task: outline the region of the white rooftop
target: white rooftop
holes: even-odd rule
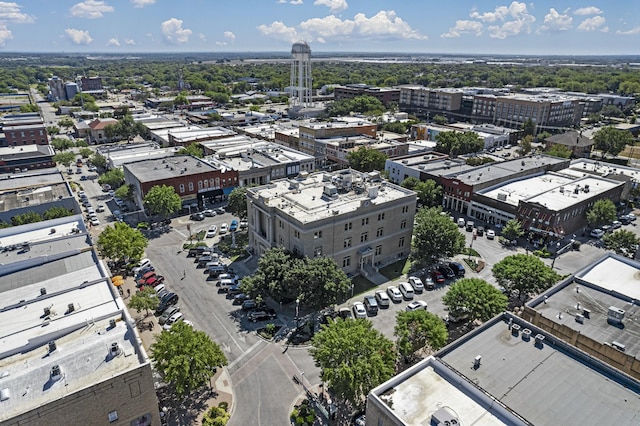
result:
[[[520,201],[526,200],[539,194],[557,188],[561,186],[569,184],[575,180],[565,176],[550,173],[512,182],[494,187],[482,194],[485,196],[494,199],[498,199],[503,202],[516,206],[518,205]]]
[[[604,289],[614,291],[627,296],[636,300],[640,300],[640,269],[637,263],[629,261],[622,261],[614,257],[606,257],[601,261],[596,263],[590,268],[577,276],[585,281],[592,283]]]
[[[575,181],[568,185],[564,185],[555,189],[551,189],[538,195],[528,199],[527,201],[537,203],[543,205],[548,209],[557,211],[565,209],[579,202],[596,196],[623,184],[620,182],[616,182],[596,177],[586,177]],[[588,193],[583,189],[588,187]]]

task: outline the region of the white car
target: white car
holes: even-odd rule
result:
[[[226,234],[228,231],[228,224],[226,223],[224,223],[220,225],[220,229],[219,231],[221,235],[224,234]]]
[[[362,302],[354,302],[353,306],[353,310],[355,318],[367,318],[366,308]]]
[[[173,324],[184,320],[184,316],[182,312],[176,312],[168,318],[163,326],[164,331],[165,330],[169,330]]]
[[[400,291],[396,286],[390,286],[387,288],[387,292],[391,300],[395,302],[401,302],[403,299],[402,293]]]
[[[408,312],[422,309],[427,310],[427,302],[420,300],[416,300],[414,301],[413,301],[407,305],[406,310]]]
[[[211,217],[216,216],[216,212],[214,210],[210,209],[207,209],[203,211],[202,214],[207,217]]]
[[[96,211],[97,212],[104,212],[105,210],[105,206],[101,204],[97,206]]]
[[[591,237],[597,238],[601,238],[605,233],[606,232],[601,229],[593,229],[590,234]]]
[[[486,238],[492,240],[495,238],[495,231],[491,229],[490,229],[486,231]]]
[[[424,289],[424,285],[421,279],[417,277],[412,276],[408,278],[409,283],[411,284],[415,292],[421,293]]]
[[[375,292],[375,297],[380,307],[388,307],[390,304],[390,299],[385,290],[379,290]]]
[[[100,222],[97,217],[93,217],[90,221],[90,222],[92,226],[96,226],[100,225]]]
[[[212,238],[216,235],[217,231],[217,227],[216,225],[212,225],[209,229],[206,234],[206,238]]]
[[[626,216],[628,217],[630,221],[635,221],[636,219],[636,215],[634,213],[630,213]]]

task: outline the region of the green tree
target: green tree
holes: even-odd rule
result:
[[[73,120],[69,117],[64,117],[58,120],[59,127],[60,126],[64,128],[67,129],[73,128],[74,126]]]
[[[110,170],[103,174],[99,177],[98,182],[101,185],[108,184],[113,188],[117,188],[124,183],[124,175],[123,170],[119,168],[115,168]]]
[[[206,333],[196,330],[191,326],[183,322],[178,322],[172,325],[171,329],[162,331],[151,346],[151,358],[164,378],[174,389],[179,398],[208,384],[218,368],[227,365],[227,360],[219,345],[212,341]]]
[[[91,148],[84,147],[80,149],[79,149],[78,153],[82,156],[83,159],[89,158],[93,153],[93,150],[89,149]]]
[[[587,212],[587,221],[590,227],[595,228],[605,225],[610,223],[616,219],[616,209],[615,205],[611,200],[607,199],[600,199],[594,203],[593,207]]]
[[[382,128],[386,131],[392,132],[400,134],[404,134],[403,135],[407,133],[407,124],[402,122],[393,122],[389,123],[385,123]]]
[[[242,219],[247,219],[247,187],[238,186],[233,189],[229,195],[228,199],[227,210],[234,215]]]
[[[301,283],[294,283],[294,287],[287,287],[292,283],[286,280],[286,272],[294,268],[295,263],[298,259],[292,256],[285,250],[281,248],[273,248],[266,251],[260,258],[258,262],[258,268],[254,274],[248,277],[243,278],[241,286],[243,292],[253,297],[260,296],[264,298],[271,297],[276,301],[280,302],[286,299],[293,299],[299,297]]]
[[[15,226],[26,224],[39,222],[43,220],[43,217],[38,213],[33,211],[29,211],[24,213],[16,215],[11,218],[12,225]]]
[[[517,255],[507,256],[493,266],[492,272],[498,283],[504,287],[509,291],[516,291],[521,295],[525,295],[531,293],[538,293],[547,289],[557,282],[561,277],[552,269],[541,261],[538,257],[524,254],[515,254]]]
[[[136,310],[139,314],[143,310],[147,311],[146,312],[145,316],[148,317],[150,313],[149,310],[156,310],[158,307],[160,302],[158,298],[157,293],[154,288],[150,287],[146,287],[141,290],[134,293],[131,297],[129,301],[129,307]]]
[[[189,100],[187,98],[186,93],[182,92],[184,93],[180,93],[173,101],[174,105],[187,105],[189,104]]]
[[[605,249],[613,251],[618,254],[633,257],[640,243],[640,239],[631,231],[621,229],[612,233],[604,235],[602,239]]]
[[[426,264],[433,264],[437,259],[451,257],[461,252],[465,245],[465,237],[459,230],[457,225],[451,221],[448,215],[441,215],[442,208],[423,208],[418,211],[415,218],[414,235],[412,242],[412,256],[416,261]]]
[[[339,397],[350,402],[356,407],[363,407],[366,396],[370,390],[392,377],[395,371],[395,363],[396,355],[393,347],[393,343],[378,331],[374,329],[370,321],[362,319],[351,321],[338,320],[322,326],[322,330],[314,335],[312,342],[313,347],[309,351],[316,364],[321,368],[321,378],[335,393]]]
[[[530,136],[528,135],[533,136],[535,133],[535,124],[530,118],[522,124],[522,135],[523,137]]]
[[[175,188],[171,186],[164,185],[160,186],[155,186],[150,189],[143,199],[143,203],[152,215],[160,215],[165,219],[170,215],[179,210],[182,206],[182,201],[179,195],[175,192]]]
[[[51,207],[44,212],[43,215],[44,220],[49,220],[57,218],[70,216],[74,214],[72,210],[67,209],[63,207],[53,206],[55,207]]]
[[[533,136],[529,135],[522,139],[520,146],[520,151],[522,155],[526,155],[531,152],[532,148]]]
[[[177,153],[177,155],[190,155],[199,158],[203,158],[204,156],[204,150],[202,146],[200,144],[196,143],[191,143],[191,144],[187,146],[180,149]]]
[[[611,154],[612,156],[616,156],[625,149],[626,145],[633,145],[633,136],[628,130],[621,130],[611,126],[606,126],[597,131],[593,136],[594,144],[594,148],[601,151],[603,157],[607,154]]]
[[[54,162],[64,165],[65,167],[69,167],[74,161],[75,163],[76,155],[72,152],[60,152],[56,154],[53,157]]]
[[[505,225],[502,230],[502,236],[506,239],[510,241],[516,240],[521,237],[524,233],[520,222],[516,219],[510,219]]]
[[[115,196],[124,200],[133,201],[134,199],[134,189],[133,185],[128,184],[124,184],[118,188],[114,191]]]
[[[415,190],[416,186],[421,182],[420,179],[419,179],[415,177],[411,176],[406,178],[402,181],[400,185],[404,188],[411,190]]]
[[[468,313],[470,320],[475,320],[486,321],[507,309],[508,301],[507,297],[496,288],[482,279],[476,278],[463,278],[451,285],[442,300],[444,304],[448,309],[450,313]]]
[[[439,125],[445,125],[449,123],[449,121],[446,116],[440,115],[435,115],[433,118],[433,122]]]
[[[51,146],[57,151],[64,151],[74,147],[74,143],[68,139],[66,138],[53,138],[51,142]]]
[[[47,126],[46,128],[47,134],[51,135],[55,135],[60,133],[60,128],[56,126]]]
[[[547,131],[543,131],[538,133],[537,138],[538,141],[543,142],[547,139],[553,135]],[[531,137],[531,140],[533,140],[533,137]],[[524,138],[523,139],[524,141]]]
[[[414,311],[401,311],[396,314],[396,325],[394,329],[394,334],[397,338],[396,345],[400,354],[406,357],[411,357],[418,352],[426,348],[429,350],[435,350],[439,349],[445,345],[448,339],[448,334],[446,325],[442,319],[438,316],[425,310],[416,310]]]
[[[114,260],[128,260],[133,262],[137,262],[141,259],[148,244],[148,241],[140,231],[132,228],[124,222],[115,222],[113,226],[108,225],[101,233],[98,238],[97,245],[97,249],[103,257]]]
[[[362,172],[370,172],[376,170],[384,170],[386,161],[388,157],[387,155],[377,150],[363,146],[358,149],[352,151],[347,154],[347,159],[351,167]]]
[[[567,146],[560,144],[553,144],[546,152],[548,155],[560,158],[569,158],[572,156],[572,152]]]
[[[105,157],[98,153],[94,153],[90,158],[89,161],[95,166],[104,169],[106,168],[106,157]]]
[[[441,204],[442,196],[442,187],[436,183],[437,182],[431,179],[427,179],[427,180],[420,182],[416,185],[414,189],[417,193],[418,200],[420,205],[428,207],[432,207],[437,206]]]
[[[86,147],[88,147],[88,144],[85,139],[81,138],[79,139],[75,139],[75,147],[81,148]]]
[[[26,104],[20,106],[20,111],[21,113],[38,112],[39,110],[36,104]]]
[[[319,257],[311,259],[306,257],[303,259],[294,259],[292,267],[285,270],[283,285],[287,288],[294,288],[299,285],[299,300],[307,306],[315,310],[319,310],[328,306],[338,303],[338,299],[346,294],[351,285],[350,281],[342,269],[340,269],[333,259],[328,257]]]
[[[618,107],[614,105],[605,105],[601,110],[600,112],[603,116],[608,117],[617,117],[615,118],[623,117],[624,115],[623,111]]]
[[[435,150],[449,155],[454,156],[477,152],[484,148],[484,143],[475,132],[464,132],[449,131],[445,132],[441,132],[436,135],[436,145]]]
[[[229,422],[230,416],[228,412],[222,407],[216,406],[212,406],[206,413],[203,418],[202,426],[224,426]]]

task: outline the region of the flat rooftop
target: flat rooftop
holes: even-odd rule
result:
[[[46,186],[59,184],[66,182],[64,177],[57,168],[50,168],[46,169],[33,170],[27,173],[23,173],[10,175],[0,175],[0,193],[7,191],[17,190],[23,188],[41,186]]]
[[[618,182],[593,176],[589,176],[576,180],[569,184],[550,189],[530,198],[526,201],[540,204],[551,210],[560,211],[585,200],[596,197],[601,194],[623,184],[622,182]]]
[[[175,130],[171,129],[167,132],[178,142],[185,142],[203,139],[215,139],[235,135],[237,132],[221,127],[209,127],[205,128],[191,128]]]
[[[602,162],[586,159],[578,159],[572,161],[569,169],[575,173],[592,174],[598,175],[604,177],[610,177],[612,178],[618,175],[626,176],[626,177],[640,181],[640,170],[636,168]]]
[[[537,425],[566,425],[585,424],[634,425],[640,424],[640,384],[634,380],[617,372],[585,354],[526,323],[506,314],[495,319],[443,349],[437,356],[457,372],[531,423]],[[516,335],[510,327],[507,317],[532,331],[532,337],[526,341],[521,332]],[[534,336],[539,333],[545,336],[542,345],[536,345]],[[474,358],[481,356],[480,366],[474,369]]]
[[[207,158],[206,160],[219,167],[224,167],[239,171],[246,171],[257,168],[264,168],[292,163],[307,162],[314,161],[314,157],[310,155],[286,148],[281,145],[256,139],[252,139],[249,143],[233,144],[222,147],[216,151],[216,155]],[[210,144],[207,148],[211,149]]]
[[[128,163],[122,166],[142,182],[150,182],[171,179],[180,176],[197,175],[207,171],[212,171],[219,170],[212,165],[196,157],[180,155],[182,156],[174,156],[157,159],[151,159]]]

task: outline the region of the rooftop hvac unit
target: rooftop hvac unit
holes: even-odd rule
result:
[[[583,309],[583,313],[582,313],[584,317],[584,318],[589,319],[590,317],[590,313],[592,312],[588,309]]]
[[[56,344],[54,340],[52,340],[48,342],[48,352],[50,353],[54,352],[57,348]]]
[[[110,319],[109,322],[109,328],[112,329],[116,327],[116,320],[114,319]]]
[[[110,347],[110,355],[113,357],[120,355],[121,351],[117,342],[113,342]]]
[[[625,351],[625,345],[616,341],[613,341],[611,344],[611,346],[623,352]]]
[[[71,313],[74,312],[75,308],[74,303],[69,303],[68,306],[67,313]]]
[[[47,293],[46,288],[42,287],[41,289],[40,287],[40,295],[46,295]]]
[[[50,307],[46,307],[43,309],[44,315],[42,316],[46,317],[50,316],[51,312]]]
[[[501,201],[506,201],[508,193],[502,193],[502,192],[497,194],[497,199]]]
[[[52,381],[56,381],[60,379],[62,376],[62,374],[61,369],[59,365],[54,365],[51,369],[50,374],[50,378]]]
[[[618,325],[623,323],[623,320],[625,315],[625,311],[619,308],[612,306],[608,308],[608,317],[607,319],[609,323]]]
[[[431,420],[430,424],[438,426],[459,426],[460,424],[459,418],[453,410],[447,407],[441,407],[432,414]]]
[[[537,347],[541,347],[543,344],[545,337],[543,334],[538,333],[535,337],[535,344]]]
[[[526,328],[522,330],[522,336],[523,340],[527,341],[530,340],[531,334],[532,333],[530,329]]]
[[[575,315],[575,319],[577,323],[583,324],[585,318],[583,314],[578,313]]]

